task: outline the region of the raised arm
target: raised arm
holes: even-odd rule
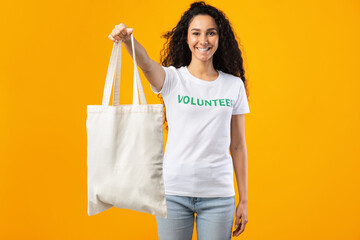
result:
[[[165,78],[165,72],[161,65],[149,57],[145,49],[134,37],[134,43],[136,59],[137,65],[139,66],[147,80],[148,80],[150,84],[156,88],[156,90],[160,91],[163,85]],[[122,41],[126,49],[133,59],[132,52],[131,36],[133,29],[128,27],[123,23],[118,24],[120,25],[116,25],[112,32],[108,37],[108,38],[114,42]]]

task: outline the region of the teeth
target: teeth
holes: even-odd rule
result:
[[[197,48],[198,50],[202,51],[206,51],[211,48],[200,49],[202,48]]]

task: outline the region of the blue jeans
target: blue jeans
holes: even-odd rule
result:
[[[167,213],[167,218],[156,216],[159,240],[191,240],[193,235],[194,219],[196,219],[196,231],[198,240],[230,240],[232,233],[232,227],[234,219],[235,207],[235,196],[227,197],[214,197],[210,198],[198,197],[191,197],[172,195],[166,195]],[[196,213],[196,218],[194,217],[194,213]]]

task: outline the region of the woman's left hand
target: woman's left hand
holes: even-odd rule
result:
[[[239,202],[236,209],[236,216],[235,227],[237,229],[233,232],[233,236],[239,236],[245,229],[245,225],[246,225],[248,221],[247,214],[247,202]],[[241,218],[241,222],[239,224],[239,221]]]

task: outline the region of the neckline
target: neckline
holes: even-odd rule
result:
[[[191,79],[192,80],[197,83],[204,85],[214,85],[218,83],[220,78],[221,78],[222,72],[219,70],[217,70],[219,74],[217,78],[215,80],[209,81],[198,78],[192,75],[187,68],[187,66],[184,66],[184,69],[185,71]]]

